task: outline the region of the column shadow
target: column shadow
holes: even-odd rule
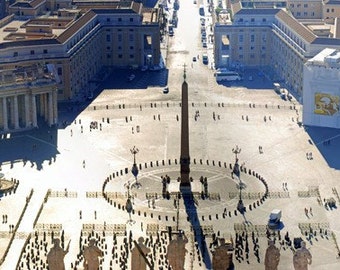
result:
[[[205,266],[205,269],[210,269],[212,268],[212,264],[204,234],[201,225],[198,215],[197,210],[197,205],[194,198],[192,191],[190,187],[189,187],[184,190],[181,190],[180,194],[182,196],[187,216],[188,221],[191,223],[195,238],[195,244],[198,249],[199,250],[202,257],[202,262]]]

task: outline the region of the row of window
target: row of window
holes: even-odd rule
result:
[[[244,18],[239,18],[238,22],[244,22]],[[268,20],[266,18],[262,18],[262,22],[266,22]],[[255,23],[253,22],[255,22],[255,18],[251,18],[250,21],[251,22]]]
[[[118,54],[117,57],[118,59],[122,59],[123,58],[123,54]],[[135,55],[134,54],[130,54],[129,57],[130,59],[134,59],[135,57]],[[111,54],[107,54],[107,58],[110,59],[111,58]]]
[[[123,35],[122,34],[118,34],[117,36],[118,42],[122,42],[123,39]],[[129,34],[129,41],[132,42],[134,41],[134,34]],[[111,42],[111,35],[106,35],[106,40],[107,42]]]
[[[292,12],[292,15],[298,17],[302,16],[301,13],[302,12],[295,12],[297,13]],[[308,16],[308,12],[303,12],[303,16],[306,17]],[[315,15],[314,11],[313,13],[312,11],[310,14],[311,17],[314,17]]]
[[[18,52],[14,52],[13,55],[13,57],[18,57],[19,55],[19,53]],[[43,51],[43,54],[47,54],[48,52],[47,48],[46,50],[45,48]],[[31,50],[30,53],[31,55],[35,55],[35,51],[33,50]]]
[[[243,54],[239,54],[238,57],[240,60],[243,59],[244,59],[244,55]],[[255,59],[255,54],[250,54],[249,57],[251,59]],[[265,59],[266,58],[266,54],[262,54],[260,55],[261,59]]]
[[[135,49],[134,46],[130,46],[129,48],[130,50],[134,50]],[[110,48],[112,47],[108,46],[105,48],[109,51],[112,49]],[[117,49],[118,50],[122,50],[122,46],[118,46]]]
[[[122,22],[124,20],[120,17],[118,18],[117,19],[118,22]],[[129,20],[129,22],[134,22],[134,18],[130,17]],[[106,18],[107,23],[108,22],[111,22],[111,18]]]
[[[255,50],[255,46],[250,46],[250,49],[251,51]],[[238,50],[239,49],[241,52],[243,50],[243,46],[239,46]],[[266,49],[265,45],[264,47],[263,45],[261,48],[262,51],[265,51]]]
[[[308,4],[303,4],[303,6],[304,8],[308,8]],[[296,4],[296,8],[297,6],[298,8],[302,6],[300,3],[298,4]],[[291,8],[295,8],[293,7],[295,6],[292,2],[290,5]]]

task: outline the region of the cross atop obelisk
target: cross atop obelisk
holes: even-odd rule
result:
[[[186,66],[184,63],[184,72],[183,76],[184,80],[182,84],[182,98],[181,121],[181,143],[180,166],[180,171],[181,177],[180,175],[181,180],[180,185],[181,188],[186,187],[186,188],[190,187],[190,176],[189,178],[190,170],[190,166],[189,143],[189,126],[188,103],[188,85],[186,81]]]

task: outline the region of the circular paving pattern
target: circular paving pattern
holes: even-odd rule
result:
[[[159,220],[176,221],[177,211],[180,218],[188,218],[193,210],[197,215],[198,219],[202,220],[207,219],[208,220],[231,217],[238,214],[237,209],[240,193],[240,183],[241,185],[241,196],[246,210],[251,210],[261,205],[265,200],[268,194],[268,187],[266,181],[256,172],[247,168],[241,167],[241,174],[239,179],[231,174],[231,168],[234,165],[219,161],[206,161],[194,159],[190,167],[191,186],[191,191],[183,194],[179,191],[179,182],[180,177],[178,160],[174,160],[150,162],[138,165],[139,170],[139,174],[137,178],[137,183],[141,185],[139,189],[136,186],[136,179],[132,174],[130,168],[125,168],[109,176],[105,181],[103,187],[103,193],[105,198],[110,204],[126,212],[126,202],[129,195],[133,203],[133,209],[132,214],[147,217],[154,218]],[[190,197],[191,203],[189,205],[183,200],[183,196]]]

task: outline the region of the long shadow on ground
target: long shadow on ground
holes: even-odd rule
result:
[[[37,170],[41,170],[44,161],[54,162],[58,153],[57,146],[57,128],[55,127],[49,128],[51,127],[42,126],[38,129],[9,134],[8,137],[0,140],[0,164],[4,164],[9,163],[14,167],[14,163],[23,161],[25,166],[36,166]]]
[[[340,130],[338,129],[319,127],[305,127],[306,131],[309,135],[311,139],[310,139],[309,143],[314,144],[318,149],[330,167],[335,169],[340,170],[340,161],[339,157],[340,141]]]
[[[181,192],[182,197],[184,202],[186,212],[193,229],[194,234],[198,249],[199,250],[202,257],[202,262],[205,266],[205,269],[211,269],[212,265],[208,250],[207,245],[203,231],[198,217],[197,209],[193,195],[191,191],[192,190],[185,190],[185,192]]]

